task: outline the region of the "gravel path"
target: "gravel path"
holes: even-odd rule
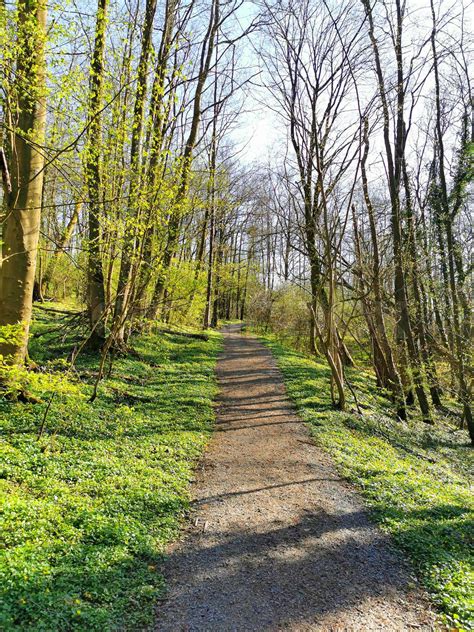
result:
[[[432,630],[432,617],[425,597],[410,581],[407,569],[386,538],[370,522],[356,493],[338,475],[326,455],[313,445],[306,427],[297,416],[286,394],[281,376],[268,350],[254,338],[241,336],[237,327],[229,327],[225,332],[225,350],[217,366],[220,389],[217,431],[209,448],[194,488],[194,516],[182,540],[170,549],[164,571],[169,584],[169,598],[159,604],[156,630],[162,632],[294,631],[321,630],[327,631]]]

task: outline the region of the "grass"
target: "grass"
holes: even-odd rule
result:
[[[213,401],[216,390],[214,371],[221,336],[211,333],[208,342],[175,335],[147,335],[133,341],[137,354],[116,360],[110,378],[101,384],[97,401],[88,403],[98,359],[85,355],[79,360],[76,374],[69,375],[63,358],[68,344],[49,337],[33,340],[31,358],[41,363],[42,371],[31,375],[30,389],[43,400],[35,405],[0,401],[0,421],[3,436],[0,493],[4,509],[1,528],[5,546],[2,553],[1,571],[2,595],[0,629],[41,631],[70,630],[96,631],[145,629],[153,620],[153,609],[164,585],[159,566],[164,546],[175,536],[188,507],[188,491],[194,467],[207,442],[214,418]],[[50,329],[51,315],[38,314],[34,331]],[[44,435],[38,440],[38,431],[50,400]]]
[[[360,416],[355,410],[344,413],[332,410],[329,392],[329,371],[326,365],[284,347],[272,335],[262,338],[277,358],[285,380],[289,394],[302,416],[309,424],[316,442],[331,454],[342,474],[359,488],[366,500],[375,519],[407,555],[439,611],[441,623],[454,630],[474,630],[473,520],[474,506],[470,477],[472,473],[473,451],[469,445],[465,431],[458,432],[445,420],[439,420],[436,427],[427,426],[415,419],[405,424],[394,421],[389,412],[386,400],[379,394],[369,373],[354,370],[348,373],[363,412]]]

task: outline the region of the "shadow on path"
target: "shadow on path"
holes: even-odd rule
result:
[[[392,549],[387,538],[371,524],[358,497],[338,475],[327,457],[314,446],[288,398],[281,377],[269,352],[254,338],[241,336],[235,327],[225,331],[225,348],[218,365],[219,389],[217,431],[201,468],[194,490],[194,519],[183,540],[170,549],[165,569],[169,587],[168,599],[159,606],[156,630],[164,632],[195,631],[206,632],[304,630],[431,630],[431,617],[424,596],[416,589],[409,589],[409,573],[403,561]]]

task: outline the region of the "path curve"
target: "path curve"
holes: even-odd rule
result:
[[[169,585],[168,599],[159,605],[156,630],[160,632],[241,632],[312,631],[432,630],[432,619],[426,599],[410,582],[407,568],[384,535],[370,523],[361,501],[351,487],[340,478],[327,456],[312,443],[306,425],[301,422],[287,396],[280,373],[269,351],[255,338],[243,336],[234,325],[225,330],[224,351],[217,368],[220,390],[216,432],[202,464],[194,490],[194,516],[182,540],[171,547],[164,571]]]

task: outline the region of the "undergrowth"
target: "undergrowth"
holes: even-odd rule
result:
[[[338,412],[331,408],[329,385],[330,372],[325,364],[284,347],[270,335],[263,338],[278,360],[289,393],[304,420],[308,422],[316,442],[331,454],[343,475],[357,486],[365,498],[376,521],[406,553],[439,611],[442,623],[455,630],[474,630],[473,520],[474,504],[470,479],[472,475],[473,451],[469,445],[465,431],[460,431],[447,419],[439,418],[435,426],[428,426],[416,418],[407,423],[395,422],[385,398],[379,394],[370,373],[359,370],[348,371],[348,375],[359,403],[361,414],[356,410],[355,403],[349,412]]]
[[[0,577],[3,589],[0,628],[4,630],[81,630],[94,631],[142,629],[153,621],[153,607],[164,586],[159,566],[164,546],[175,536],[188,506],[188,490],[194,466],[208,439],[214,418],[213,401],[216,391],[214,368],[220,344],[220,335],[211,333],[209,342],[163,333],[143,336],[133,341],[135,352],[115,361],[110,377],[99,385],[99,398],[92,404],[88,402],[97,369],[97,357],[82,355],[72,373],[64,355],[69,343],[48,335],[33,342],[31,354],[41,369],[32,375],[28,387],[40,403],[17,403],[0,399],[0,422],[3,434],[0,485],[3,509],[1,529],[4,542]],[[46,331],[51,327],[51,315],[38,314],[33,331]]]

